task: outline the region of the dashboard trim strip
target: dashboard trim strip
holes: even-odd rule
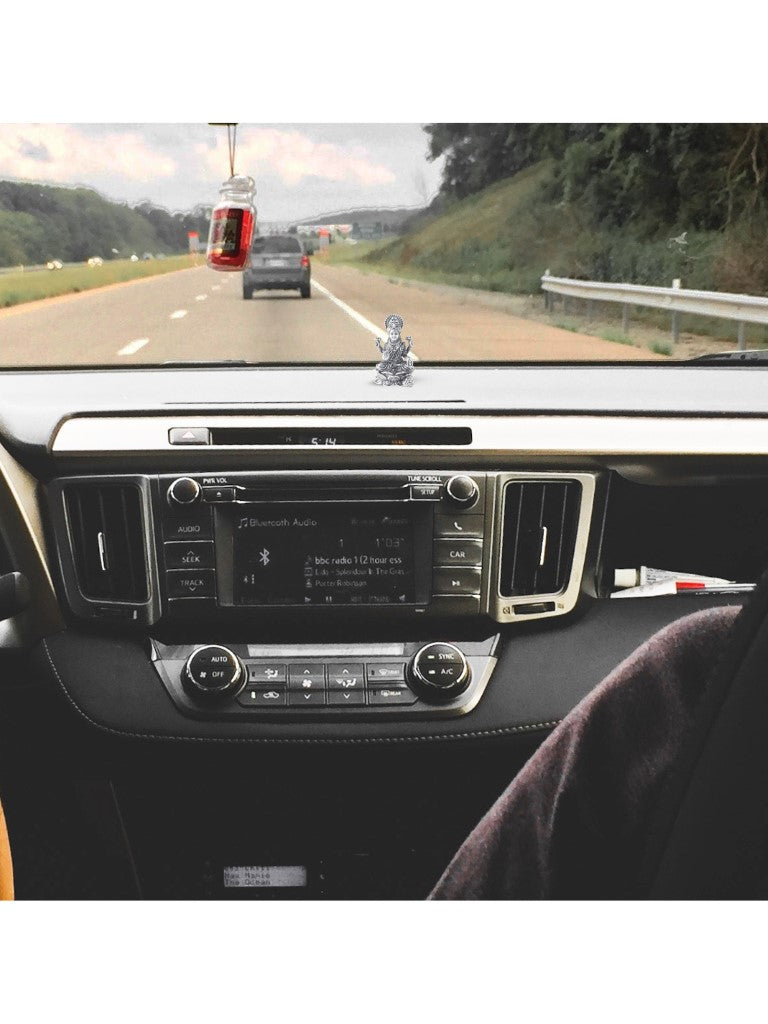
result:
[[[768,418],[585,416],[492,416],[482,417],[431,415],[428,420],[432,426],[469,427],[472,432],[472,442],[456,450],[463,458],[473,452],[484,452],[541,455],[768,455]],[[190,427],[190,417],[143,416],[142,417],[74,417],[63,421],[53,439],[51,449],[55,456],[174,453],[178,458],[179,448],[169,443],[169,431],[180,426]],[[355,427],[376,429],[382,425],[376,416],[201,416],[194,426],[207,427],[299,429],[303,427],[317,430],[319,436],[335,429]],[[364,446],[321,443],[314,445],[280,445],[250,446],[208,445],[184,451],[210,457],[220,452],[283,454],[290,451],[378,453],[387,452],[400,458],[406,450],[416,458],[420,453],[450,454],[451,449],[444,446],[416,445],[378,445]],[[412,415],[388,417],[388,427],[424,426],[425,417]]]

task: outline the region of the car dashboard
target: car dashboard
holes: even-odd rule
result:
[[[768,373],[760,367],[538,365],[418,367],[418,383],[407,391],[372,388],[369,369],[358,367],[193,367],[12,371],[0,374],[0,517],[4,571],[23,573],[32,603],[0,626],[6,670],[0,693],[13,724],[4,763],[17,809],[23,804],[19,772],[50,779],[54,750],[68,776],[95,775],[108,781],[142,892],[152,896],[424,895],[448,855],[539,743],[598,682],[658,628],[699,608],[743,601],[743,594],[698,594],[612,601],[614,570],[648,564],[754,583],[768,560]],[[310,865],[297,886],[238,884],[233,865],[299,862]]]

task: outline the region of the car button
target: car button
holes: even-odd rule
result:
[[[166,572],[168,595],[172,599],[211,597],[215,596],[215,573],[211,570],[182,570]]]
[[[442,483],[433,483],[423,484],[412,484],[410,490],[411,500],[439,500],[442,495]]]
[[[305,707],[313,707],[325,704],[325,694],[323,690],[300,692],[293,690],[289,690],[288,695],[288,702],[290,706]]]
[[[167,569],[185,569],[214,568],[214,546],[212,542],[195,542],[185,543],[173,542],[164,544],[165,563]]]
[[[289,680],[288,687],[291,691],[300,692],[304,692],[321,691],[325,689],[325,683],[324,676],[312,675],[296,677],[292,675]]]
[[[329,690],[327,697],[327,704],[335,706],[356,706],[365,705],[365,691],[361,690],[354,691],[350,690],[341,691],[339,690]]]
[[[335,690],[361,689],[364,685],[364,667],[362,663],[335,663],[327,665],[329,688]]]
[[[289,681],[292,683],[297,682],[300,684],[308,680],[323,684],[325,677],[325,673],[324,664],[316,662],[310,662],[308,663],[297,663],[289,665]]]
[[[169,431],[169,443],[173,445],[206,445],[210,444],[210,432],[208,428],[190,427],[192,428],[171,428]]]
[[[477,540],[458,538],[448,540],[442,539],[436,540],[434,544],[434,564],[440,566],[466,565],[471,566],[480,566],[482,561],[482,542]]]
[[[235,490],[234,486],[204,486],[202,489],[203,502],[229,502],[234,501],[235,495]]]
[[[279,683],[285,686],[286,676],[286,666],[283,664],[276,664],[265,662],[247,662],[248,676],[248,681],[250,685],[255,684],[263,684],[268,685],[272,683]]]
[[[361,673],[357,675],[347,675],[329,674],[328,681],[328,686],[330,690],[338,691],[341,690],[359,690],[364,688],[365,684],[364,675]]]
[[[432,597],[429,607],[430,612],[441,616],[476,615],[480,613],[480,596],[446,595]]]
[[[437,595],[455,594],[460,595],[467,595],[478,594],[480,590],[481,574],[479,568],[461,567],[435,568],[433,572],[433,593]]]
[[[284,688],[275,687],[267,690],[253,688],[249,687],[242,691],[236,700],[240,705],[246,707],[271,707],[284,706],[287,701],[287,694]]]
[[[212,524],[210,512],[206,511],[199,513],[191,513],[187,515],[163,519],[163,534],[165,539],[171,541],[212,540]]]
[[[417,698],[416,694],[406,686],[382,686],[369,689],[368,694],[369,704],[373,706],[398,705],[409,705],[415,703]]]
[[[457,513],[453,515],[447,515],[439,514],[435,516],[435,537],[441,537],[454,536],[468,538],[482,538],[484,530],[484,516],[475,514],[467,514]]]
[[[369,683],[374,683],[381,684],[389,682],[403,682],[405,679],[405,663],[374,663],[367,666],[367,674]]]

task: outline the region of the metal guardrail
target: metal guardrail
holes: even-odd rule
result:
[[[36,271],[42,270],[46,269],[46,265],[32,266],[23,265],[25,266],[15,265],[17,266],[0,267],[0,274],[18,273]]]
[[[596,301],[620,303],[623,307],[622,328],[627,331],[630,306],[662,309],[671,313],[673,341],[677,342],[679,334],[678,313],[690,313],[730,320],[738,323],[738,347],[743,350],[745,346],[745,327],[747,323],[768,324],[768,297],[754,296],[731,293],[691,290],[678,287],[659,287],[618,283],[596,282],[554,277],[545,272],[540,282],[551,309],[551,294],[583,299],[588,303]]]

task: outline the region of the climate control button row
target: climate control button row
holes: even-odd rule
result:
[[[218,645],[206,645],[195,650],[187,659],[182,674],[183,686],[191,696],[206,703],[235,698],[241,707],[262,708],[380,707],[413,705],[421,698],[430,703],[444,703],[463,693],[470,684],[470,669],[464,653],[451,643],[429,643],[416,653],[409,663],[394,661],[327,663],[319,660],[298,663],[249,660],[245,663],[229,648]]]

